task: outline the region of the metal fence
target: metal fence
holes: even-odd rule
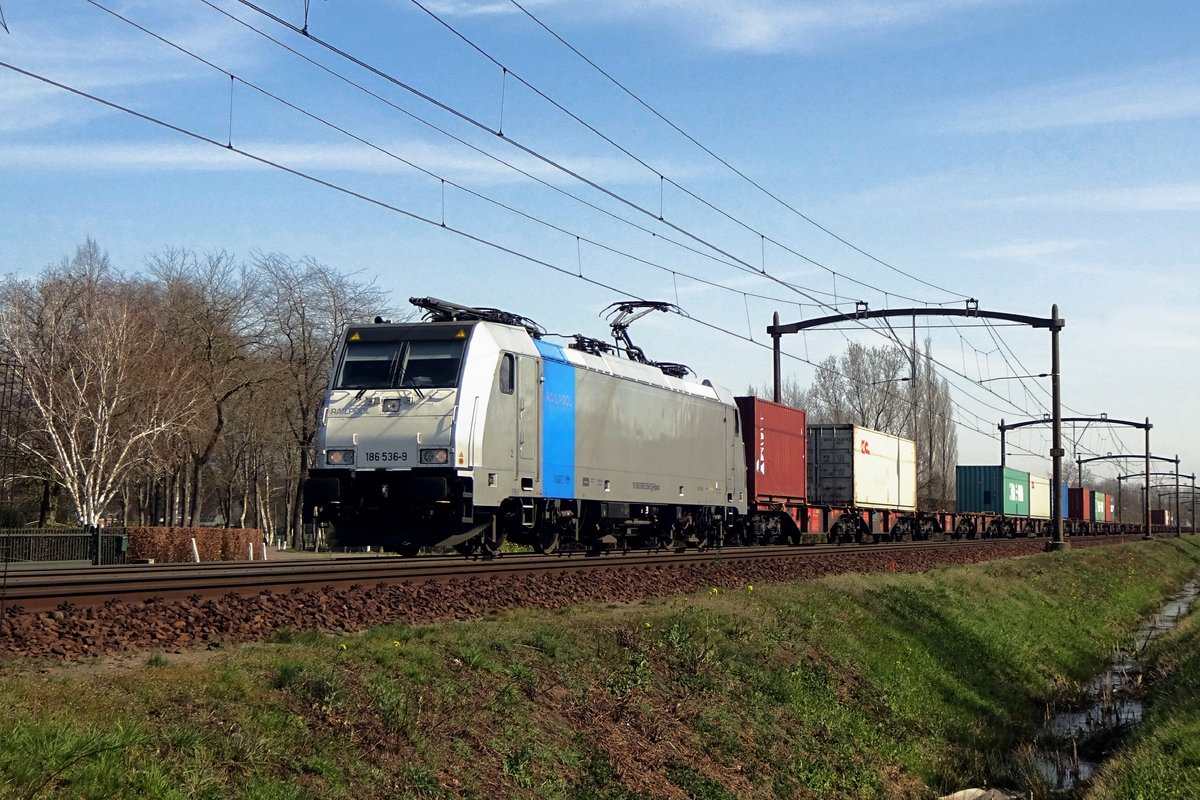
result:
[[[11,568],[25,566],[47,566],[52,564],[85,563],[116,564],[125,563],[127,541],[124,529],[102,529],[99,533],[99,559],[96,558],[97,533],[84,528],[70,529],[13,528],[0,530],[0,562]]]

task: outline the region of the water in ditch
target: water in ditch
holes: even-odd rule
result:
[[[1143,665],[1139,659],[1149,643],[1172,629],[1190,610],[1200,592],[1200,580],[1193,580],[1153,618],[1140,627],[1129,646],[1117,653],[1106,671],[1092,680],[1075,699],[1049,710],[1047,720],[1031,746],[1019,753],[1016,761],[1032,772],[1027,782],[1051,797],[1069,797],[1074,790],[1088,781],[1118,740],[1142,720],[1144,709]]]

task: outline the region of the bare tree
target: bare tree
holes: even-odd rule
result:
[[[830,356],[818,364],[812,385],[804,389],[794,378],[786,379],[780,387],[784,404],[807,409],[809,423],[851,423],[915,440],[918,449],[917,482],[918,502],[922,508],[948,508],[955,491],[954,475],[957,458],[957,436],[948,381],[938,376],[933,359],[931,342],[926,339],[923,355],[906,346],[867,347],[851,341],[842,357]]]
[[[189,251],[175,249],[153,255],[149,261],[149,268],[162,291],[166,330],[186,356],[192,368],[193,385],[177,389],[195,393],[203,409],[187,439],[188,454],[186,500],[181,516],[188,525],[198,524],[202,495],[202,474],[225,430],[227,406],[234,397],[267,378],[252,356],[262,334],[262,321],[254,312],[255,279],[226,252],[211,253],[202,258]]]
[[[296,261],[279,254],[257,254],[253,262],[261,277],[262,290],[258,295],[259,311],[267,330],[263,350],[264,360],[275,373],[280,383],[283,415],[297,455],[296,461],[289,465],[289,491],[287,501],[288,532],[293,543],[297,542],[301,526],[302,486],[310,464],[321,404],[340,334],[347,324],[368,319],[386,312],[385,295],[372,281],[361,281],[310,259]]]
[[[957,429],[953,419],[953,408],[948,380],[938,376],[933,358],[931,340],[926,337],[923,355],[914,358],[915,379],[909,383],[912,399],[912,424],[908,435],[916,441],[918,450],[917,481],[918,502],[923,508],[938,509],[949,509],[956,493]]]
[[[49,475],[71,495],[82,523],[96,525],[121,487],[158,443],[192,421],[196,409],[195,398],[175,391],[175,387],[193,380],[187,366],[157,323],[155,295],[146,285],[120,277],[95,242],[88,238],[71,259],[46,269],[34,280],[8,278],[0,288],[0,337],[9,357],[24,371],[25,385],[34,412],[28,436],[20,441],[21,451],[44,466]]]
[[[818,365],[813,384],[803,396],[811,423],[851,423],[902,435],[907,423],[908,411],[905,394],[898,389],[901,373],[909,365],[905,352],[895,347],[867,347],[851,341],[841,358],[830,356]]]

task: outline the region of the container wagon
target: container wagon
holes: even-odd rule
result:
[[[1051,516],[1051,496],[1052,480],[1048,477],[1030,473],[1028,477],[1029,485],[1029,519],[1034,520],[1049,520]]]
[[[956,505],[959,519],[956,529],[960,535],[1011,536],[1026,534],[1032,530],[1029,520],[1031,515],[1031,490],[1029,473],[1011,467],[995,465],[959,465],[956,469]],[[1049,517],[1049,482],[1037,488],[1039,508]]]
[[[808,426],[808,499],[810,507],[809,526],[827,533],[831,541],[840,541],[919,536],[921,529],[916,512],[916,454],[914,441],[853,424],[819,424]]]
[[[808,488],[807,416],[806,411],[752,396],[734,398],[739,415],[745,453],[748,506],[753,513],[743,535],[747,545],[782,540],[798,542],[802,533],[808,530],[808,509],[806,504]]]

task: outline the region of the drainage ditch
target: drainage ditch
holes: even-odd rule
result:
[[[1048,708],[1045,722],[1031,743],[1020,747],[1013,757],[1012,781],[1022,789],[1017,796],[1067,800],[1079,795],[1098,768],[1121,741],[1142,720],[1145,710],[1146,683],[1140,659],[1149,644],[1176,626],[1192,607],[1200,593],[1200,579],[1193,579],[1149,621],[1138,629],[1128,647],[1117,651],[1108,668],[1071,697],[1063,699]]]
[[[1070,800],[1082,796],[1089,780],[1130,731],[1142,721],[1147,688],[1141,659],[1150,643],[1174,628],[1191,609],[1200,593],[1200,579],[1194,579],[1154,617],[1140,627],[1127,647],[1118,651],[1106,670],[1070,696],[1048,706],[1045,722],[1032,740],[1019,746],[1009,758],[1005,783],[1017,788],[1005,791],[966,790],[949,796],[956,800],[976,797],[1048,800]]]

